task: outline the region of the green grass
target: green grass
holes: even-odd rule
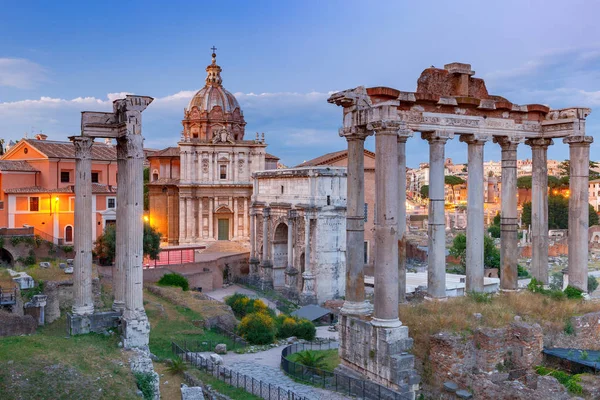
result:
[[[92,334],[66,338],[66,322],[64,317],[41,329],[35,335],[0,338],[0,383],[0,391],[2,400],[25,399],[73,399],[77,398],[94,399],[136,399],[136,384],[127,362],[117,345],[119,338],[115,335],[109,336]]]
[[[241,388],[237,388],[226,383],[203,371],[194,368],[194,369],[189,372],[205,384],[209,385],[216,391],[233,399],[240,400],[263,400],[259,397],[247,392]]]
[[[324,366],[322,369],[326,371],[333,372],[335,368],[339,365],[340,361],[339,354],[337,349],[332,349],[328,350],[317,350],[311,351],[316,354],[321,354],[325,355],[324,362]],[[293,362],[297,362],[298,354],[299,353],[295,353],[288,356],[287,359]]]

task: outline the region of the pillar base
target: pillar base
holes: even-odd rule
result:
[[[299,299],[300,305],[318,304],[317,299],[316,293],[312,292],[301,292],[300,295]]]
[[[388,319],[374,318],[371,320],[371,324],[376,327],[381,328],[397,328],[402,326],[401,322],[398,318],[394,319]]]
[[[73,306],[72,309],[72,314],[82,316],[86,315],[90,315],[94,313],[94,308],[93,304],[88,306]]]
[[[437,297],[425,296],[424,299],[426,301],[447,301],[448,299],[448,297]]]
[[[124,302],[120,302],[114,301],[112,307],[112,309],[113,311],[122,313],[125,309],[125,304]]]
[[[127,310],[121,320],[121,332],[124,348],[128,349],[131,348],[144,348],[148,346],[149,341],[150,325],[147,316],[143,310],[141,312],[131,313],[128,316]]]
[[[363,316],[370,315],[373,311],[373,307],[369,302],[365,301],[359,302],[345,301],[341,309],[340,310],[341,314],[346,315],[352,315]]]

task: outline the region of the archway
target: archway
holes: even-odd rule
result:
[[[216,224],[216,236],[218,240],[222,240],[226,241],[231,239],[232,233],[231,235],[232,226],[233,214],[231,210],[226,206],[222,206],[217,209],[214,215],[215,215]]]
[[[274,268],[281,267],[285,268],[287,265],[287,257],[288,253],[287,248],[287,244],[288,226],[284,223],[280,223],[275,230],[273,239],[272,244],[273,264]]]
[[[13,266],[14,262],[14,259],[11,253],[7,250],[1,247],[0,252],[0,266],[4,266],[7,267]]]

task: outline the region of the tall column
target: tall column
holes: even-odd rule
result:
[[[213,239],[214,237],[213,219],[214,209],[214,199],[211,197],[209,197],[209,208],[208,213],[209,211],[208,218],[208,230],[209,228],[208,237],[209,239]]]
[[[143,164],[144,160],[143,143],[143,137],[139,134],[127,134],[126,138],[127,158],[125,172],[127,176],[127,189],[126,193],[127,201],[126,215],[128,232],[126,237],[127,255],[127,262],[125,270],[125,310],[123,314],[124,326],[124,348],[148,346],[149,334],[149,325],[143,303],[143,202]]]
[[[375,131],[376,163],[375,189],[376,199],[376,213],[374,234],[375,246],[375,270],[374,317],[372,321],[373,325],[384,327],[395,327],[401,325],[398,315],[399,292],[398,283],[398,220],[399,214],[398,199],[398,187],[390,182],[399,182],[398,163],[398,132],[401,125],[398,121],[383,121],[370,123],[367,129]]]
[[[445,188],[444,175],[445,151],[445,144],[449,139],[453,138],[453,134],[445,131],[432,132],[422,133],[422,139],[429,141],[429,185],[428,236],[428,297],[435,299],[441,299],[446,297],[445,230],[445,199],[444,192]]]
[[[118,138],[116,147],[117,153],[117,196],[116,219],[116,242],[115,263],[113,279],[113,287],[114,301],[112,306],[113,310],[123,312],[125,308],[125,269],[127,257],[127,249],[125,245],[125,240],[128,231],[126,214],[127,200],[126,194],[127,182],[126,170],[127,158],[127,154],[126,143]]]
[[[300,295],[300,303],[304,305],[309,304],[315,304],[317,300],[314,284],[315,277],[312,267],[311,229],[311,218],[310,211],[305,209],[305,264],[304,273],[302,274],[303,284],[302,292]]]
[[[88,137],[71,137],[75,147],[76,167],[75,190],[74,244],[74,303],[72,307],[73,315],[87,315],[94,313],[94,306],[92,292],[92,231],[94,227],[90,220],[92,209],[91,157],[93,139]]]
[[[484,237],[485,233],[484,222],[484,195],[483,190],[484,178],[483,157],[484,145],[488,138],[475,135],[462,135],[460,141],[468,143],[468,185],[467,200],[466,261],[466,291],[484,292]]]
[[[270,214],[271,210],[270,207],[263,207],[263,247],[262,251],[261,274],[261,288],[265,289],[268,288],[272,288],[273,285],[272,270],[273,265],[269,257],[269,252],[270,242],[269,244],[270,232],[269,228],[270,220]]]
[[[399,133],[397,140],[398,162],[398,251],[398,292],[399,302],[404,302],[406,294],[406,206],[406,141],[412,135],[412,131],[408,130],[404,130]]]
[[[544,138],[539,138],[535,139],[527,139],[526,144],[532,147],[532,191],[531,214],[532,258],[531,268],[533,277],[547,285],[548,283],[548,182],[547,159],[547,152],[548,146],[553,144],[552,139]]]
[[[187,226],[186,226],[188,242],[192,243],[194,240],[194,199],[191,195],[185,200],[187,201],[186,206],[187,212],[186,210],[187,218]]]
[[[201,240],[204,238],[203,229],[203,197],[199,197],[198,200],[198,213],[196,219],[197,219],[198,231],[197,237]]]
[[[293,268],[293,237],[294,223],[294,219],[292,218],[290,213],[288,213],[289,217],[288,218],[287,244],[287,267],[288,269]]]
[[[565,138],[563,142],[569,144],[570,155],[569,210],[568,225],[569,229],[568,238],[568,264],[569,284],[587,293],[588,273],[588,239],[589,217],[589,171],[590,145],[593,141],[593,136],[574,136]]]
[[[238,237],[239,221],[239,213],[238,208],[239,204],[238,199],[239,198],[235,197],[233,199],[233,209],[234,213],[233,220],[233,237],[236,238]]]
[[[501,272],[500,285],[501,289],[506,290],[516,290],[518,286],[517,264],[518,260],[518,236],[517,187],[517,147],[520,141],[506,137],[494,137],[494,141],[500,145],[502,157],[501,164],[502,171],[501,176],[501,218],[500,222],[501,232],[500,267]]]
[[[185,198],[183,197],[179,197],[179,244],[182,244],[186,242],[186,232],[185,234],[186,221],[187,221],[185,213],[186,208],[185,207]]]
[[[371,311],[371,307],[365,299],[364,278],[364,224],[365,220],[364,209],[364,140],[372,133],[363,128],[341,128],[340,136],[345,137],[348,145],[347,190],[346,235],[346,277],[345,300],[341,312],[347,315],[368,315]],[[304,256],[307,263],[309,259],[309,247],[307,243],[307,251]]]
[[[248,230],[248,222],[249,216],[248,211],[248,198],[244,196],[243,223],[243,235],[244,237],[248,237],[250,236]]]

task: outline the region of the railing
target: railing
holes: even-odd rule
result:
[[[235,345],[233,346],[238,345],[238,347],[246,347],[248,344],[242,337],[228,330],[215,325],[211,328],[213,329],[219,333],[229,338],[234,344]]]
[[[16,289],[4,289],[0,288],[0,305],[7,305],[16,304]]]
[[[330,342],[295,344],[286,347],[282,350],[281,359],[281,367],[284,372],[296,380],[303,382],[329,390],[362,399],[376,400],[380,399],[391,400],[406,400],[415,398],[412,395],[399,393],[386,387],[371,381],[352,378],[347,376],[317,368],[308,367],[296,362],[290,361],[287,357],[292,354],[302,351],[309,350],[322,350],[335,349],[339,348],[339,342]]]
[[[185,340],[182,346],[192,352],[214,352],[217,344],[225,343],[223,341],[201,340],[189,341]],[[240,341],[236,339],[230,338],[231,340],[232,346],[228,346],[228,350],[233,350],[246,348],[247,344],[243,339]]]
[[[51,243],[58,244],[62,244],[58,242],[63,239],[56,238],[51,235],[44,232],[34,227],[34,233],[35,235],[40,237],[44,240]]]
[[[234,387],[240,388],[252,394],[267,400],[310,400],[290,390],[283,389],[275,384],[267,383],[249,376],[236,372],[231,369],[221,365],[217,365],[208,359],[196,353],[190,352],[184,344],[183,348],[172,342],[172,350],[174,354],[195,367],[208,373],[214,377]]]

